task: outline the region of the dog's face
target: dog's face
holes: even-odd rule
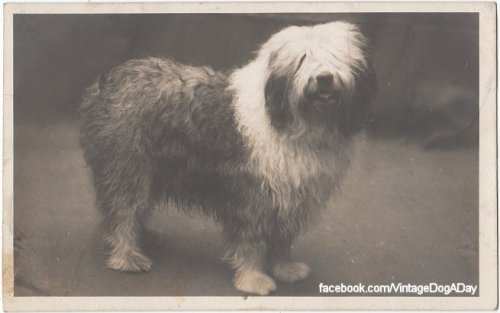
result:
[[[370,101],[376,90],[376,85],[374,72],[366,56],[365,47],[365,39],[356,26],[342,21],[308,27],[289,27],[274,35],[262,48],[268,55],[268,76],[265,88],[266,109],[274,127],[282,131],[302,129],[318,126],[323,127],[334,127],[346,133],[353,133],[363,122],[363,117],[368,116]]]

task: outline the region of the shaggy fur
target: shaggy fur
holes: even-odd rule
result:
[[[152,208],[162,203],[170,203],[187,212],[198,209],[222,223],[227,249],[226,258],[235,270],[235,287],[245,292],[266,295],[277,287],[265,270],[267,264],[274,277],[287,282],[293,282],[307,277],[309,270],[306,264],[290,261],[290,248],[295,238],[338,187],[349,162],[350,140],[363,124],[369,112],[369,101],[375,91],[373,71],[366,57],[364,38],[356,26],[342,21],[308,27],[288,27],[274,35],[261,47],[253,61],[229,74],[216,72],[207,67],[192,67],[167,59],[152,58],[128,61],[102,76],[86,91],[81,108],[81,142],[87,162],[92,170],[98,206],[103,212],[106,232],[105,239],[112,250],[106,265],[121,272],[150,270],[152,262],[141,251],[140,241],[144,220]]]

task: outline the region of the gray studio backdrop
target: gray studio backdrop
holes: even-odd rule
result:
[[[375,14],[249,14],[47,15],[14,15],[14,218],[16,242],[16,295],[238,295],[231,286],[231,274],[217,257],[221,250],[219,229],[204,218],[187,219],[172,211],[171,216],[159,216],[152,225],[165,241],[151,248],[156,273],[129,276],[104,269],[104,251],[99,235],[99,215],[94,207],[93,192],[78,144],[76,109],[84,89],[99,75],[128,59],[149,56],[169,57],[194,65],[208,65],[223,71],[244,65],[269,36],[287,24],[305,25],[342,19],[359,23],[369,40],[371,55],[378,76],[379,94],[372,123],[341,194],[328,210],[322,222],[299,241],[296,255],[312,264],[313,274],[306,282],[280,287],[278,295],[317,295],[318,282],[426,282],[430,281],[478,283],[478,73],[479,61],[478,38],[478,15],[458,13],[394,14],[379,13]]]

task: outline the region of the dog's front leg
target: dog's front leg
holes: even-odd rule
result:
[[[310,269],[308,265],[302,262],[295,262],[291,260],[291,248],[294,236],[277,236],[268,242],[271,267],[271,272],[274,277],[285,282],[293,282],[306,279],[310,273]]]
[[[276,285],[272,278],[264,273],[264,267],[267,249],[264,242],[252,242],[244,240],[230,243],[229,248],[226,254],[226,259],[235,270],[234,284],[237,289],[244,292],[261,295],[266,295],[275,290],[276,290]]]

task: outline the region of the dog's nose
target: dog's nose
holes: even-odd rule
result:
[[[316,78],[318,85],[321,88],[327,88],[332,87],[333,80],[333,76],[331,73],[327,72],[323,72],[319,74],[318,74]]]

